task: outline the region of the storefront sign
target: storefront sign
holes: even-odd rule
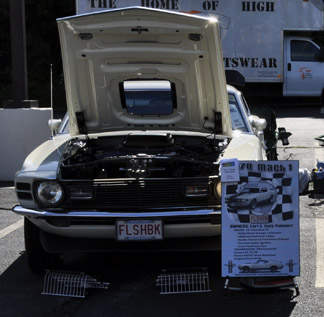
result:
[[[272,276],[299,276],[299,199],[298,176],[298,161],[238,161],[239,181],[226,181],[231,179],[228,174],[222,181],[222,276],[227,277]],[[224,161],[225,169],[229,161]],[[224,169],[221,161],[221,174]]]
[[[188,0],[76,0],[76,4],[77,14],[81,14],[85,13],[98,11],[103,10],[107,10],[126,7],[139,6],[149,8],[166,10],[179,11],[184,11],[190,13],[198,13],[205,12],[205,15],[213,13],[218,12],[218,7],[219,1],[215,0],[194,1]],[[244,10],[247,11],[248,7]]]

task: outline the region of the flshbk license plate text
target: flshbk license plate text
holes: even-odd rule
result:
[[[163,240],[163,227],[162,220],[119,220],[116,222],[117,240],[127,241],[128,240]]]

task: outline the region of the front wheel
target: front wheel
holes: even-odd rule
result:
[[[250,209],[253,210],[255,209],[257,205],[257,202],[254,198],[250,203]]]
[[[269,199],[270,203],[274,203],[276,201],[276,197],[273,195],[271,195],[270,200]]]
[[[24,221],[24,229],[25,247],[27,263],[32,272],[38,273],[45,269],[50,268],[56,267],[59,263],[60,258],[58,254],[53,254],[46,252],[41,243],[40,238],[40,229],[36,226],[28,219],[25,216]]]
[[[277,267],[275,266],[271,266],[270,271],[272,272],[276,272],[277,271]]]

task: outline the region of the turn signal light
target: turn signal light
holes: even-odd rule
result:
[[[206,197],[208,194],[208,187],[203,185],[198,185],[196,186],[186,186],[185,189],[185,193],[186,197]]]
[[[73,188],[72,188],[69,191],[69,195],[71,199],[76,199],[83,200],[92,199],[93,197],[93,193],[92,189]]]

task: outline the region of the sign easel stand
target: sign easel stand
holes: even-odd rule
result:
[[[296,292],[297,293],[293,296],[295,297],[299,296],[300,292],[296,277],[291,277],[292,279],[292,284],[294,284],[290,286],[272,287],[276,290],[278,290],[291,289],[293,286]],[[229,286],[230,282],[230,278],[228,275],[225,280],[224,289],[224,295],[226,295],[229,289],[230,290],[235,290],[239,291],[246,290],[249,288],[243,287],[235,287]],[[256,288],[251,285],[251,288]],[[264,287],[264,289],[266,288],[268,287]],[[261,288],[260,286],[259,288]]]
[[[244,290],[247,288],[239,287],[235,287],[229,286],[230,278],[228,277],[226,277],[224,287],[224,295],[227,295],[228,290]]]

